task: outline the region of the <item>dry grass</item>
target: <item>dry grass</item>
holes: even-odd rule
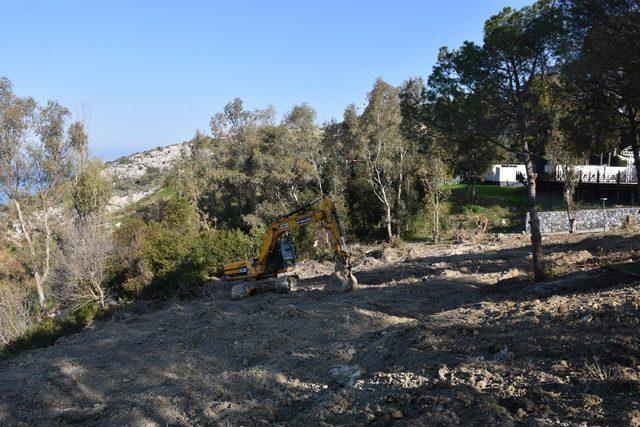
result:
[[[589,378],[598,381],[607,381],[612,378],[614,374],[614,370],[610,367],[606,366],[605,364],[600,362],[598,358],[594,356],[593,362],[585,362],[585,367]]]

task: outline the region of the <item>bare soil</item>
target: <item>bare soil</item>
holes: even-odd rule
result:
[[[140,305],[130,307],[80,333],[60,339],[54,346],[26,352],[0,363],[0,425],[80,424],[85,425],[255,425],[382,424],[443,425],[453,424],[598,425],[640,425],[640,281],[608,269],[607,263],[640,259],[640,241],[635,234],[593,235],[546,237],[545,245],[553,278],[541,283],[531,282],[528,271],[530,260],[526,235],[496,236],[474,244],[436,245],[410,244],[400,248],[357,247],[359,289],[350,293],[324,291],[331,269],[329,265],[306,263],[299,290],[286,294],[261,294],[242,301],[231,301],[227,285],[214,284],[209,296],[153,311]]]

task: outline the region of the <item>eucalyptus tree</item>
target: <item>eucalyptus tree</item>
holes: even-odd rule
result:
[[[212,137],[206,145],[207,167],[203,196],[210,201],[211,217],[215,224],[228,227],[240,227],[246,231],[263,227],[279,214],[303,203],[322,191],[322,169],[325,161],[320,152],[321,131],[315,122],[316,112],[306,104],[294,106],[279,124],[275,123],[273,107],[251,111],[245,109],[241,100],[236,99],[225,106],[224,111],[214,115],[211,120]]]
[[[200,223],[203,228],[208,229],[212,226],[216,226],[214,219],[218,192],[216,185],[212,180],[213,167],[215,160],[213,156],[213,139],[198,130],[192,138],[185,145],[181,152],[181,156],[174,166],[169,179],[170,184],[177,194],[190,202],[196,209],[200,218]]]
[[[443,140],[441,132],[432,125],[432,109],[427,96],[427,92],[422,78],[414,78],[406,81],[402,86],[400,92],[400,102],[402,115],[401,130],[410,147],[410,154],[408,163],[409,169],[416,172],[409,175],[408,179],[415,181],[406,187],[424,197],[417,197],[409,198],[410,211],[415,212],[422,208],[427,208],[432,217],[432,225],[433,239],[436,243],[440,240],[441,216],[442,204],[449,193],[449,186],[447,185],[450,169],[447,165],[451,163],[451,147]],[[419,206],[411,201],[424,200],[426,197],[426,206]],[[423,195],[419,193],[427,193]]]
[[[367,179],[374,195],[383,208],[386,233],[389,241],[399,236],[399,211],[402,203],[405,181],[409,172],[408,165],[410,161],[411,144],[403,135],[401,129],[402,117],[399,98],[399,89],[386,83],[381,79],[377,79],[372,90],[368,95],[368,103],[359,119],[358,132],[358,138],[360,150],[360,159],[365,166]]]
[[[75,182],[71,190],[71,200],[75,214],[77,219],[84,220],[90,217],[100,218],[103,213],[105,212],[113,191],[113,185],[110,179],[103,174],[103,165],[101,161],[89,161],[85,159],[82,168],[75,176]]]
[[[70,115],[68,110],[56,102],[50,101],[40,108],[32,98],[15,96],[9,79],[0,78],[0,190],[8,201],[13,210],[16,228],[13,241],[19,249],[23,265],[34,280],[40,307],[45,308],[45,287],[51,271],[51,259],[54,242],[54,225],[61,217],[55,210],[61,200],[65,186],[74,174],[73,161],[76,153],[72,143],[72,138],[67,137],[66,122]]]
[[[302,189],[310,187],[308,178],[312,177],[315,182],[316,188],[314,192],[318,194],[324,194],[324,189],[322,183],[322,170],[325,165],[326,158],[321,151],[321,130],[316,122],[316,111],[306,103],[301,105],[295,105],[289,113],[285,115],[282,124],[287,131],[287,147],[289,152],[284,154],[284,158],[289,160],[290,167],[294,174],[294,179],[291,183],[292,191],[297,203],[299,203],[298,192]]]

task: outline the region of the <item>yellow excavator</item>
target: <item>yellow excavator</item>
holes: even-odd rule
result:
[[[322,196],[285,215],[281,216],[270,224],[264,237],[257,258],[235,262],[224,265],[224,273],[223,280],[241,282],[232,288],[232,296],[236,299],[243,298],[252,294],[271,290],[285,292],[295,287],[297,280],[297,276],[291,275],[279,278],[278,275],[294,272],[295,262],[294,250],[289,240],[283,237],[290,231],[318,222],[329,235],[331,246],[337,257],[335,276],[343,291],[353,290],[357,285],[357,281],[351,270],[350,255],[343,237],[339,220],[334,203],[328,196]]]

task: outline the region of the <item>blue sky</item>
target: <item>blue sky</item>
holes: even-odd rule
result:
[[[481,40],[484,20],[505,6],[519,7],[533,2],[524,0],[390,1],[155,1],[0,1],[3,18],[0,28],[0,75],[10,78],[18,95],[31,95],[41,102],[54,98],[87,121],[93,155],[106,159],[189,139],[197,129],[209,130],[209,118],[234,97],[240,97],[250,109],[273,104],[280,115],[296,104],[307,102],[315,108],[320,122],[341,116],[346,105],[354,101],[361,106],[376,77],[381,77],[395,85],[414,75],[428,76],[440,46],[456,47],[465,40]]]

